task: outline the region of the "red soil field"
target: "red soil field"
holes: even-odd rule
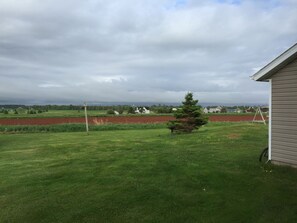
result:
[[[88,124],[98,124],[117,123],[121,123],[125,124],[132,123],[162,123],[166,122],[170,120],[174,120],[174,116],[120,116],[118,117],[89,117]],[[55,124],[76,123],[85,123],[85,119],[82,117],[76,117],[68,118],[63,117],[59,118],[14,118],[0,119],[0,125],[48,125]],[[216,115],[209,117],[209,121],[214,122],[231,122],[252,121],[253,119],[253,115]],[[260,120],[260,117],[257,118]]]

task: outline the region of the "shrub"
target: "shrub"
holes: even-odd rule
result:
[[[114,115],[116,113],[112,110],[107,110],[107,114],[112,115]]]
[[[135,114],[135,109],[133,107],[129,107],[127,113],[130,114]]]

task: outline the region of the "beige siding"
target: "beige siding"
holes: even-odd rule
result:
[[[271,149],[272,161],[276,161],[282,163],[297,165],[297,59],[279,71],[274,75],[272,77],[272,123],[271,130],[272,134]]]

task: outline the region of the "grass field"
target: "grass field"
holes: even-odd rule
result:
[[[23,113],[19,114],[13,114],[13,112],[11,112],[8,114],[6,114],[0,113],[0,118],[21,118],[48,117],[84,117],[84,111],[82,110],[78,112],[77,110],[48,110],[50,111],[34,114],[27,114]],[[104,116],[106,115],[106,111],[104,110],[90,110],[92,111],[88,111],[88,115],[93,116]]]
[[[9,114],[0,113],[0,118],[36,118],[61,117],[84,117],[85,115],[83,110],[79,111],[75,110],[49,110],[49,111],[41,113],[33,114],[19,113],[21,114],[14,114],[11,110]],[[88,110],[87,112],[89,117],[90,116],[98,117],[107,116],[115,116],[113,115],[109,115],[106,110]],[[127,112],[126,112],[119,116],[152,116],[156,115],[160,116],[165,115],[172,115],[171,113],[165,114],[160,114],[151,112],[150,114],[127,114]]]
[[[86,131],[86,127],[85,124],[56,124],[54,125],[5,125],[0,125],[0,134],[3,133],[37,133],[44,132],[42,133],[49,132],[82,132]],[[115,124],[93,125],[89,125],[89,131],[99,131],[116,130],[149,129],[155,129],[166,128],[166,123],[142,123],[134,124],[136,123],[133,123],[129,124]]]
[[[258,163],[258,155],[267,143],[267,129],[264,125],[245,123],[211,123],[194,134],[178,135],[170,135],[167,129],[122,130],[91,132],[89,136],[82,132],[68,133],[1,134],[0,140],[0,222],[169,222],[297,222],[297,169],[268,165],[264,166]]]

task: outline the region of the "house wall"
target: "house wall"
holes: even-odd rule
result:
[[[271,128],[271,159],[277,163],[283,163],[293,165],[297,165],[297,59],[296,59],[271,77],[272,88],[271,89],[272,93]]]

